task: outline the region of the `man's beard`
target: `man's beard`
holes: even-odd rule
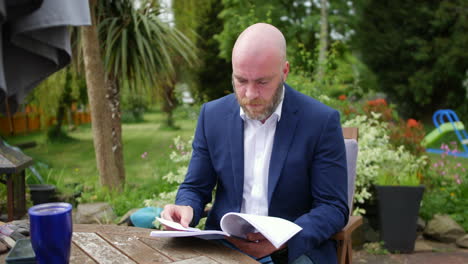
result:
[[[235,94],[239,104],[242,108],[245,113],[250,119],[255,120],[263,121],[270,117],[280,103],[281,102],[284,84],[283,80],[281,80],[270,103],[269,101],[268,105],[267,101],[263,99],[258,99],[250,100],[246,98],[242,99],[238,96],[237,92],[235,91]],[[264,105],[267,104],[263,112],[257,113],[252,112],[245,106],[248,104],[259,104]],[[234,89],[235,90],[235,86]]]

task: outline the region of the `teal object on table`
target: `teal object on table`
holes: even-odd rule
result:
[[[138,210],[130,216],[130,219],[133,225],[137,227],[148,228],[154,228],[153,222],[155,219],[155,217],[159,217],[161,212],[163,211],[163,208],[155,207],[146,207]]]
[[[6,264],[36,264],[36,261],[35,254],[32,247],[31,242],[29,238],[25,239],[19,239],[16,243],[12,250],[9,253],[6,258]]]

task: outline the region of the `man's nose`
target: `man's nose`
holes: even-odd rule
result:
[[[255,99],[259,96],[259,92],[257,88],[256,89],[255,84],[251,83],[253,84],[248,84],[246,88],[246,92],[245,94],[246,98],[250,100]]]

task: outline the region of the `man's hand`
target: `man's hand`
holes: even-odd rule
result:
[[[183,206],[171,204],[167,204],[169,205],[166,205],[161,213],[161,218],[175,222],[180,223],[183,227],[187,228],[192,220],[193,218],[193,208],[189,206]],[[166,226],[164,226],[166,230],[172,230],[172,229]]]
[[[271,254],[274,252],[283,248],[287,245],[283,244],[278,250],[260,233],[248,233],[245,240],[233,237],[226,237],[226,241],[227,240],[234,245],[243,252],[252,256],[256,258],[261,258]]]

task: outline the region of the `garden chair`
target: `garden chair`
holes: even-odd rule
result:
[[[356,171],[358,148],[357,139],[358,141],[358,128],[352,127],[343,127],[343,135],[345,139],[348,179],[348,204],[350,215],[348,223],[342,230],[333,236],[333,239],[337,240],[337,248],[338,264],[352,264],[352,243],[351,236],[353,231],[363,224],[362,216],[353,216],[351,215],[353,207],[353,201],[355,186]]]

